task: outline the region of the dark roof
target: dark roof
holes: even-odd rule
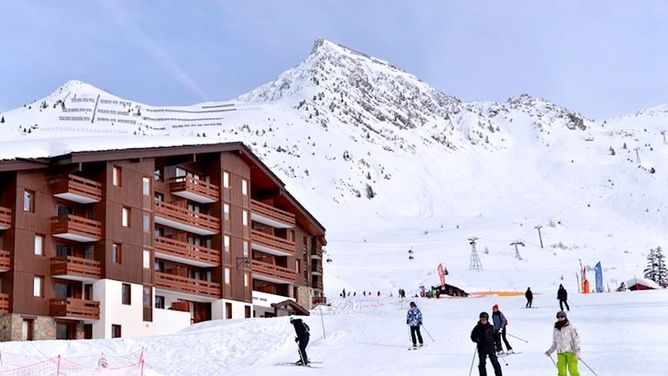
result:
[[[287,300],[277,303],[272,303],[271,306],[275,309],[275,313],[279,313],[276,311],[281,310],[287,311],[291,314],[306,316],[310,316],[310,312],[306,309],[297,303],[292,300]]]

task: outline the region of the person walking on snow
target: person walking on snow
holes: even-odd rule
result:
[[[567,302],[567,298],[568,294],[566,290],[563,286],[564,285],[560,284],[559,287],[557,295],[557,299],[559,300],[560,307],[560,311],[563,311],[563,305],[565,304],[567,311],[571,311]]]
[[[567,376],[567,368],[570,376],[579,376],[578,365],[578,360],[581,354],[580,339],[577,329],[568,321],[566,312],[560,311],[556,313],[557,320],[554,326],[552,346],[545,352],[545,356],[550,356],[556,349],[557,355],[557,362],[558,376]]]
[[[488,322],[489,316],[487,312],[481,312],[479,316],[479,320],[477,324],[473,329],[471,333],[471,340],[477,344],[477,348],[479,359],[479,363],[478,367],[480,376],[487,376],[486,365],[486,357],[489,357],[493,367],[495,376],[502,376],[502,371],[495,352],[496,344],[495,328]]]
[[[298,365],[303,365],[305,366],[309,364],[308,357],[306,352],[306,348],[308,344],[310,337],[310,329],[307,324],[302,321],[302,320],[292,316],[290,318],[290,322],[294,327],[296,335],[295,342],[299,343],[298,344],[299,350],[300,360],[295,363]]]
[[[492,321],[496,332],[496,347],[497,355],[503,355],[504,353],[502,348],[501,337],[506,347],[507,353],[512,354],[513,350],[506,337],[506,327],[509,323],[503,313],[499,309],[499,307],[496,303],[493,307]]]
[[[527,302],[525,308],[531,308],[532,306],[533,294],[529,287],[528,287],[526,292],[525,293],[525,297],[527,300]]]
[[[421,335],[420,328],[422,324],[422,314],[420,310],[416,306],[415,302],[410,302],[410,308],[407,312],[406,324],[410,326],[410,330],[413,348],[417,348],[416,337],[417,333],[417,339],[419,342],[419,346],[422,347],[423,345],[423,339]]]

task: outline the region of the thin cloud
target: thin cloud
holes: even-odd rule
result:
[[[196,81],[192,79],[170,55],[151,37],[134,22],[131,15],[126,12],[113,1],[103,1],[101,3],[106,9],[113,20],[117,25],[128,33],[132,35],[135,42],[139,44],[151,58],[161,65],[170,73],[186,88],[196,95],[203,101],[207,100],[209,97],[199,85]]]

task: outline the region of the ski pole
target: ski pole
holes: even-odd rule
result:
[[[434,343],[435,341],[433,337],[432,337],[426,327],[422,324],[421,325],[424,329],[427,334]]]
[[[477,350],[477,346],[475,349],[474,347],[474,351],[472,360],[470,368],[469,376],[471,376],[474,363],[476,355]]]
[[[508,364],[506,360],[505,361],[505,357],[501,356],[502,357],[497,356],[497,358],[499,358],[504,362],[505,366],[508,366]]]
[[[510,336],[514,338],[524,342],[527,343],[528,343],[528,341],[516,336],[511,334],[507,332],[506,331],[506,335]]]
[[[553,363],[555,367],[555,368],[559,368],[558,367],[556,363],[552,357],[551,353],[550,355],[548,355],[551,360]]]
[[[581,358],[579,358],[580,362],[581,360],[583,364],[596,376],[598,376],[596,372]]]

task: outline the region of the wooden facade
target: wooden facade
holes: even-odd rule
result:
[[[313,288],[314,302],[297,302],[307,307],[324,297],[322,281],[322,254],[325,243],[325,228],[284,189],[284,184],[242,143],[220,144],[73,153],[37,161],[0,161],[0,313],[48,317],[89,322],[100,319],[100,302],[92,300],[92,283],[106,279],[153,288],[157,300],[163,293],[179,299],[170,305],[186,312],[195,306],[195,320],[212,318],[212,302],[219,299],[252,304],[252,289],[297,299],[296,288],[301,286]],[[142,320],[153,316],[144,312]]]

